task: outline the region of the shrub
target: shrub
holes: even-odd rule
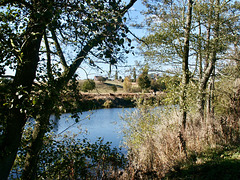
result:
[[[83,90],[81,91],[87,92],[93,90],[96,86],[95,82],[93,81],[95,80],[88,80],[84,81],[84,82],[81,88]]]
[[[105,108],[110,108],[112,106],[113,102],[110,100],[106,100],[103,105]]]
[[[113,93],[114,92],[118,91],[117,90],[117,86],[116,85],[112,86]]]
[[[155,91],[162,91],[166,90],[166,85],[163,79],[164,78],[160,78],[156,80],[151,80],[151,89]]]
[[[67,133],[62,136],[56,137],[49,135],[45,138],[44,145],[39,157],[37,175],[37,179],[99,179],[103,178],[107,179],[116,178],[119,174],[120,170],[124,168],[126,164],[126,159],[123,154],[121,154],[117,148],[111,149],[111,142],[103,143],[103,139],[99,138],[95,143],[91,143],[86,139],[80,140],[73,136],[68,135]],[[21,176],[21,170],[23,166],[27,146],[22,146],[18,153],[18,157],[13,168],[11,176],[15,178]]]
[[[151,82],[147,74],[146,73],[142,73],[138,78],[137,82],[139,86],[139,88],[140,86],[142,90],[145,90],[150,87],[151,83]]]
[[[128,155],[129,153],[130,168],[125,173],[125,178],[135,176],[143,179],[147,179],[155,177],[155,179],[162,179],[168,172],[173,170],[177,171],[187,163],[196,163],[198,155],[207,149],[216,148],[225,144],[228,146],[235,142],[240,136],[235,132],[239,127],[236,127],[237,129],[231,130],[234,128],[232,122],[224,119],[224,121],[217,117],[208,120],[205,125],[200,125],[196,113],[189,112],[185,134],[188,158],[187,159],[183,149],[180,140],[179,128],[181,124],[180,113],[179,109],[175,107],[153,108],[149,106],[141,106],[141,108],[131,113],[126,114],[123,119],[126,123],[126,128],[124,130],[126,144],[129,150]]]
[[[123,89],[127,92],[131,92],[132,86],[132,84],[129,77],[125,77],[123,84]]]

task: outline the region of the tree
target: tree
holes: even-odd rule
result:
[[[179,104],[182,113],[181,117],[182,121],[182,126],[179,137],[185,152],[186,152],[186,144],[184,136],[185,126],[186,128],[187,113],[188,109],[193,106],[197,109],[199,117],[199,125],[204,126],[206,122],[205,114],[206,100],[208,96],[208,110],[212,117],[213,116],[214,110],[213,104],[214,96],[214,82],[216,70],[216,64],[219,59],[226,60],[223,56],[237,42],[236,38],[239,31],[239,2],[237,1],[216,0],[210,1],[195,1],[190,0],[186,1],[143,1],[149,10],[144,13],[150,17],[146,20],[146,23],[149,27],[150,34],[144,38],[144,43],[142,43],[143,53],[145,56],[148,63],[154,63],[154,65],[161,63],[161,67],[163,64],[179,66],[181,69],[182,80],[179,93],[180,100]],[[193,95],[196,97],[189,97],[188,95],[190,91],[188,90],[190,82],[195,85],[195,87],[198,92]]]
[[[160,63],[162,67],[164,64],[169,65],[177,66],[182,69],[182,88],[180,98],[181,109],[186,109],[189,105],[193,106],[193,103],[187,102],[188,98],[186,98],[187,88],[189,81],[193,82],[198,90],[195,100],[195,106],[198,106],[199,115],[202,123],[204,122],[205,103],[206,99],[207,89],[209,87],[209,80],[214,77],[216,66],[216,62],[219,60],[227,60],[222,56],[230,50],[238,40],[236,38],[239,31],[239,2],[235,1],[215,0],[213,1],[184,1],[143,1],[147,8],[145,13],[148,17],[145,22],[148,27],[150,34],[144,38],[144,43],[142,43],[142,51],[148,63],[152,63],[154,67]],[[185,113],[183,110],[183,119],[185,119]],[[183,127],[185,123],[183,120]]]
[[[89,80],[91,79],[84,81],[84,82],[81,88],[84,92],[90,91],[94,89],[95,89],[96,85],[94,81],[95,80]]]
[[[100,58],[105,62],[113,63],[111,60],[117,56],[114,49],[118,47],[124,47],[124,42],[127,38],[126,35],[129,31],[124,22],[125,20],[124,15],[130,7],[134,4],[136,0],[131,0],[128,4],[124,5],[120,2],[104,0],[94,1],[68,1],[40,0],[26,1],[4,0],[0,2],[1,7],[0,12],[1,21],[0,26],[0,45],[2,52],[0,56],[0,61],[1,77],[5,76],[4,72],[6,67],[12,68],[16,73],[12,78],[12,82],[8,85],[9,91],[1,101],[1,107],[0,170],[2,179],[7,179],[21,142],[21,138],[26,121],[31,117],[35,119],[35,125],[25,160],[25,167],[22,175],[22,179],[34,179],[38,159],[38,155],[42,147],[44,135],[49,130],[49,118],[52,113],[61,113],[59,106],[61,94],[72,78],[74,83],[76,71],[82,63],[89,57],[95,57]],[[72,52],[68,53],[71,48]]]
[[[132,71],[133,71],[133,82],[136,82],[137,78],[136,69],[135,66]]]
[[[137,80],[138,85],[140,86],[142,90],[145,90],[151,86],[151,82],[148,76],[148,68],[144,68],[143,71],[143,73],[139,75],[138,79]]]
[[[116,69],[115,76],[115,80],[118,80],[118,71]]]
[[[145,2],[149,7],[149,12],[146,13],[154,14],[156,23],[155,23],[150,27],[150,31],[154,33],[145,38],[146,42],[150,44],[151,48],[153,48],[145,52],[145,55],[151,59],[155,56],[161,62],[176,63],[181,64],[182,72],[182,88],[180,98],[180,107],[182,111],[182,125],[185,130],[187,106],[186,101],[186,89],[189,82],[189,75],[190,77],[189,68],[189,58],[190,44],[189,46],[191,29],[192,19],[192,9],[193,1],[189,0],[180,3],[173,1],[162,1],[153,5],[147,3],[149,2]],[[155,11],[150,10],[154,7],[158,7],[159,10]],[[157,50],[159,46],[162,49]],[[158,52],[163,50],[163,53]]]
[[[112,87],[113,92],[115,93],[117,91],[117,87],[118,86],[114,85]]]
[[[166,90],[166,82],[165,84],[164,79],[168,78],[166,77],[161,77],[156,80],[151,80],[151,89],[155,91],[162,91]]]
[[[205,2],[206,1],[196,3],[195,8],[195,12],[199,26],[198,30],[199,32],[197,44],[197,57],[199,60],[199,76],[198,91],[199,91],[197,100],[198,104],[198,108],[200,119],[204,124],[205,120],[205,110],[207,93],[209,93],[208,98],[209,96],[211,100],[210,104],[213,104],[213,94],[216,65],[216,62],[220,60],[224,60],[228,59],[222,55],[228,53],[229,49],[238,41],[236,38],[236,34],[239,30],[239,2],[236,1],[234,2],[215,0],[217,1]],[[208,86],[212,90],[207,91]],[[214,112],[207,111],[211,114]],[[207,14],[207,16],[201,15],[203,14]]]
[[[132,86],[132,84],[129,77],[125,77],[123,84],[123,89],[127,92],[131,92]]]

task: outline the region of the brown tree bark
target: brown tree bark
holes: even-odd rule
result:
[[[182,121],[181,128],[179,136],[183,149],[187,157],[186,144],[185,131],[186,127],[187,115],[187,102],[186,104],[187,96],[186,97],[187,90],[187,86],[189,82],[189,66],[188,68],[189,60],[189,51],[190,47],[189,46],[190,36],[192,17],[192,8],[193,2],[192,0],[188,0],[188,7],[186,23],[185,29],[184,46],[183,52],[182,69],[182,74],[183,72],[182,79],[182,92],[180,98],[181,119]]]
[[[21,52],[22,56],[20,56],[19,61],[21,61],[18,65],[12,88],[12,96],[14,97],[13,108],[9,110],[8,114],[5,114],[6,122],[6,129],[3,135],[3,139],[1,142],[0,165],[0,170],[2,179],[7,179],[16,156],[18,148],[20,144],[23,130],[25,124],[27,120],[26,113],[22,112],[21,107],[22,101],[24,101],[28,98],[28,94],[31,92],[33,81],[35,78],[35,74],[38,62],[39,62],[39,56],[38,54],[41,41],[43,28],[38,26],[38,35],[29,35],[29,37],[26,37],[26,42]],[[20,85],[26,93],[21,99],[16,95],[19,90]],[[34,49],[30,52],[29,49]],[[36,26],[34,29],[36,30]]]
[[[189,49],[190,33],[191,29],[192,13],[192,8],[193,2],[192,0],[188,0],[188,11],[187,15],[185,31],[184,44],[182,66],[182,73],[183,71],[182,80],[182,92],[180,105],[182,112],[182,126],[184,130],[186,127],[186,119],[187,115],[186,104],[186,89],[189,82],[189,66],[188,68],[189,60]]]
[[[203,74],[199,80],[198,94],[198,98],[197,102],[198,104],[198,108],[201,124],[205,123],[205,115],[206,95],[207,84],[215,68],[215,64],[217,60],[217,55],[219,47],[218,48],[219,39],[218,41],[219,35],[219,25],[220,27],[219,17],[220,15],[218,11],[216,15],[215,13],[216,18],[215,22],[210,22],[209,23],[207,33],[208,31],[207,38],[207,48],[206,63]],[[213,26],[213,37],[214,41],[212,42],[213,44],[214,45],[210,46],[210,39],[211,27],[212,23],[214,23]],[[219,0],[216,0],[216,6],[219,6],[220,4]],[[210,103],[211,105],[211,102],[207,102]]]
[[[6,128],[1,136],[0,147],[0,165],[1,179],[7,179],[11,170],[13,164],[17,154],[18,149],[20,145],[23,131],[25,125],[28,117],[24,111],[26,106],[28,106],[28,98],[30,93],[31,93],[33,82],[36,76],[36,72],[39,61],[39,50],[42,39],[43,33],[47,22],[45,18],[37,18],[34,11],[30,11],[29,23],[23,37],[22,41],[23,43],[20,52],[15,56],[18,61],[16,71],[11,88],[11,97],[13,97],[13,101],[12,108],[7,111],[1,118],[6,121]],[[19,91],[23,93],[21,99],[18,95]],[[9,3],[13,3],[13,1],[5,1],[5,4]],[[23,3],[24,6],[31,6],[27,3]],[[18,2],[14,2],[20,4],[23,2]],[[33,1],[37,4],[38,1]],[[30,7],[33,8],[33,6]]]

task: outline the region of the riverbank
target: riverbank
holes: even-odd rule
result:
[[[92,110],[96,109],[107,108],[123,108],[136,107],[137,104],[143,104],[154,105],[154,104],[158,105],[162,104],[163,94],[146,93],[81,93],[81,97],[82,97],[78,102],[78,109],[82,111]]]
[[[203,152],[197,156],[195,156],[193,160],[188,162],[183,167],[173,171],[169,172],[163,179],[172,179],[176,180],[185,179],[203,179],[201,180],[210,179],[239,179],[240,177],[240,168],[239,170],[240,164],[240,148],[237,146],[228,146],[220,148],[214,149],[213,149]]]

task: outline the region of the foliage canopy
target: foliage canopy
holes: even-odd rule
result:
[[[4,78],[10,77],[11,81],[8,85],[9,93],[1,92],[1,117],[0,158],[0,171],[4,179],[6,179],[14,162],[21,140],[24,127],[28,118],[34,118],[37,124],[29,141],[29,151],[27,152],[22,179],[34,179],[37,161],[37,155],[40,151],[43,144],[43,139],[45,134],[49,129],[49,116],[54,113],[58,115],[64,111],[64,101],[59,97],[64,97],[63,94],[69,92],[69,84],[72,88],[72,94],[78,95],[76,81],[77,77],[76,72],[83,62],[97,68],[95,60],[98,59],[103,62],[114,64],[121,60],[119,54],[126,51],[125,41],[130,46],[131,41],[127,36],[129,30],[125,23],[126,19],[124,16],[128,9],[134,4],[136,0],[131,0],[127,5],[120,1],[98,0],[99,1],[79,0],[74,1],[62,0],[58,1],[52,0],[4,0],[0,2],[0,48],[2,52],[0,56],[0,76]],[[5,74],[8,68],[14,71],[15,75],[11,76]]]

